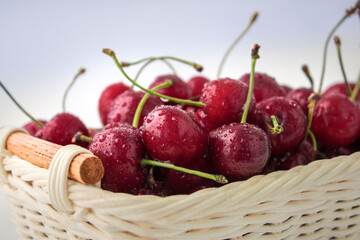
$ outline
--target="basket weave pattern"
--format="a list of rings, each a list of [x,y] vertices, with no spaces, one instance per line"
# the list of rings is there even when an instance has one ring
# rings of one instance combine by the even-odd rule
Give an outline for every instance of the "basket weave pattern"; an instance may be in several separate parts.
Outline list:
[[[48,170],[37,167],[15,156],[2,152],[4,167],[6,171],[4,178],[0,185],[3,192],[8,196],[14,219],[18,226],[18,231],[21,239],[208,239],[303,239],[360,239],[360,152],[327,160],[316,161],[306,166],[297,167],[287,171],[279,171],[264,175],[255,176],[248,180],[228,184],[219,188],[212,188],[201,190],[190,195],[178,195],[166,197],[148,196],[135,196],[127,194],[109,192],[95,187],[81,184],[72,180],[68,180],[68,195],[74,209],[73,213],[63,213],[55,210],[49,201],[47,181]]]

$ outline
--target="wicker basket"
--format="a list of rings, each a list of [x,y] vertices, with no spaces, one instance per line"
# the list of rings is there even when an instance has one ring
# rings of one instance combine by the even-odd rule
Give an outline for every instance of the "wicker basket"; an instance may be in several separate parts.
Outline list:
[[[3,163],[1,189],[8,197],[14,220],[17,224],[21,239],[164,239],[299,239],[360,239],[360,152],[327,160],[315,161],[306,166],[300,166],[287,171],[279,171],[253,177],[245,181],[234,182],[218,188],[203,189],[190,195],[178,195],[166,197],[148,196],[135,196],[128,194],[114,193],[92,186],[85,185],[68,179],[67,196],[73,211],[57,211],[49,197],[48,170],[36,166],[2,149],[0,157]]]

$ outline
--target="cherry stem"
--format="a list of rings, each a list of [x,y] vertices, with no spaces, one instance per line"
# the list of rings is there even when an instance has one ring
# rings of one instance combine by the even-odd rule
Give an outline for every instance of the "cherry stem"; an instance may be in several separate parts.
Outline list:
[[[85,73],[85,69],[84,68],[80,68],[78,71],[78,72],[74,77],[70,83],[65,91],[64,96],[63,94],[62,105],[63,112],[67,112],[66,111],[65,105],[67,96],[69,91],[72,87],[73,85],[76,81],[78,77],[84,73]]]
[[[218,68],[217,77],[218,78],[220,78],[223,67],[228,57],[238,43],[245,35],[251,27],[256,20],[259,14],[258,12],[255,12],[252,16],[250,21],[246,27],[241,33],[230,46],[227,50],[222,58]]]
[[[151,95],[150,93],[146,93],[142,98],[139,103],[135,113],[132,125],[133,127],[138,128],[138,126],[140,118],[141,112],[147,100],[150,96]],[[169,79],[168,78],[165,82],[151,89],[153,91],[155,91],[162,88],[171,86],[173,83],[173,81]]]
[[[37,120],[28,113],[15,99],[7,89],[2,83],[0,80],[0,85],[1,87],[5,92],[12,100],[23,113],[27,116],[36,124],[41,128],[45,125],[44,124]]]
[[[146,67],[151,63],[156,60],[162,60],[165,64],[169,66],[169,67],[172,71],[174,75],[177,75],[175,68],[165,59],[159,59],[154,58],[150,59],[143,65],[142,66],[137,73],[134,79],[134,80],[136,83],[140,75],[145,68]]]
[[[73,137],[71,141],[73,143],[78,143],[85,142],[92,143],[93,139],[91,137],[83,135],[83,133],[81,132],[77,132],[79,133],[76,133]]]
[[[254,78],[255,70],[256,60],[260,57],[258,53],[260,47],[258,44],[254,44],[251,54],[252,60],[251,69],[251,73],[249,83],[249,87],[246,101],[244,110],[240,124],[241,123],[246,123],[247,116],[250,105],[251,100],[254,86]]]
[[[346,13],[340,20],[333,28],[329,34],[326,40],[324,48],[323,57],[323,62],[321,75],[319,89],[318,88],[318,93],[321,94],[324,77],[325,71],[326,61],[327,51],[330,39],[341,24],[350,16],[355,12],[358,6],[356,4],[355,6],[350,8],[347,11],[346,9]],[[357,4],[359,4],[358,2]]]
[[[360,85],[360,74],[357,81],[357,82],[354,88],[350,98],[352,101],[355,101],[357,95],[359,91]]]
[[[146,159],[141,159],[141,163],[145,165],[156,166],[170,169],[186,173],[190,174],[209,179],[221,184],[225,184],[229,182],[228,181],[223,175],[211,174],[195,170],[187,169],[188,168],[179,167],[169,163],[160,162],[158,161]]]
[[[124,62],[120,63],[122,67],[125,67],[134,65],[147,61],[152,60],[150,61],[159,60],[165,60],[167,59],[177,61],[191,66],[197,70],[199,72],[201,72],[203,69],[204,68],[200,65],[196,63],[192,62],[182,59],[176,57],[168,56],[162,56],[158,57],[150,57],[144,58],[134,62]]]
[[[352,92],[350,86],[348,82],[344,67],[342,58],[341,49],[341,42],[339,37],[337,36],[335,36],[334,39],[337,49],[338,56],[341,69],[343,75],[346,88],[347,92],[350,97]]]
[[[305,136],[301,144],[302,145],[306,140],[308,136],[310,136],[313,144],[313,149],[316,150],[317,150],[316,142],[314,134],[312,133],[310,129],[311,129],[313,114],[314,109],[315,107],[316,99],[315,101],[316,94],[314,93],[308,97],[309,102],[308,107],[308,118],[307,127],[306,131]]]
[[[157,93],[151,90],[149,90],[143,87],[137,83],[126,74],[122,66],[118,60],[114,52],[110,49],[103,49],[103,52],[108,55],[111,56],[120,70],[129,81],[136,86],[142,90],[146,92],[161,98],[166,99],[167,99],[174,102],[179,103],[196,106],[203,107],[205,106],[205,104],[201,102],[182,99],[172,97]]]
[[[271,133],[274,134],[279,134],[283,132],[283,128],[278,122],[275,116],[273,115],[271,115],[270,119],[271,119],[273,126],[274,127],[270,128]]]
[[[313,148],[316,152],[317,150],[317,144],[315,136],[311,130],[310,129],[307,133],[310,138],[312,142]]]
[[[302,66],[302,71],[304,72],[308,79],[311,85],[311,89],[313,90],[314,88],[314,82],[309,70],[308,66],[305,64]]]

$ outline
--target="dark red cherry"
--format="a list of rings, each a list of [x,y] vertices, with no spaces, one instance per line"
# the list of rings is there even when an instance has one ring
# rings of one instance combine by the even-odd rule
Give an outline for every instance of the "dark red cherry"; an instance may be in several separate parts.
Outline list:
[[[246,123],[242,124],[238,123],[233,123],[209,132],[209,144],[207,158],[211,167],[215,173],[221,174],[233,181],[246,179],[257,174],[261,173],[266,165],[271,153],[270,144],[266,133],[258,127],[254,125]]]
[[[201,76],[195,76],[191,78],[190,78],[188,82],[187,83],[191,89],[191,96],[194,97],[201,96],[203,87],[204,87],[205,83],[209,82],[210,80],[205,77]]]
[[[248,88],[247,86],[239,81],[227,78],[212,81],[204,85],[203,93],[200,99],[206,106],[198,109],[195,112],[195,118],[204,129],[210,131],[223,125],[235,122],[240,122],[244,109],[247,96]],[[255,107],[255,100],[252,98],[248,113],[250,117]]]
[[[309,88],[300,88],[293,90],[288,93],[287,93],[286,97],[298,103],[303,110],[306,116],[308,115],[308,107],[309,99],[308,99],[311,94],[313,94],[313,90]]]
[[[169,161],[175,165],[185,167],[193,161],[200,159],[205,153],[207,145],[207,135],[197,123],[183,110],[174,106],[163,106],[157,107],[147,115],[141,128],[143,139],[147,153],[152,159],[162,161]]]
[[[110,111],[113,99],[117,97],[120,94],[129,89],[129,87],[121,82],[117,83],[115,83],[110,85],[103,90],[99,99],[98,104],[98,109],[101,120],[103,125],[107,125],[107,121],[108,115]]]
[[[336,83],[330,86],[324,91],[322,95],[325,96],[331,93],[338,93],[342,94],[346,96],[350,96],[349,95],[346,88],[345,83],[341,82],[342,83]],[[356,84],[354,83],[349,83],[350,89],[353,90],[354,90]],[[357,94],[356,98],[355,99],[356,101],[360,101],[360,94]]]
[[[149,88],[151,89],[161,84],[165,83],[166,80],[172,80],[173,84],[172,86],[160,89],[155,92],[168,96],[183,99],[189,99],[191,96],[191,90],[188,84],[181,79],[175,75],[168,74],[170,75],[164,75],[157,77],[153,83],[151,84]]]
[[[289,86],[285,85],[280,85],[281,87],[285,92],[287,94],[291,91],[294,89]]]
[[[130,89],[125,91],[119,95],[113,100],[110,112],[109,111],[107,123],[125,123],[132,124],[134,117],[135,113],[139,103],[145,94],[144,92],[140,91],[134,91]],[[158,97],[151,95],[147,100],[145,104],[142,109],[139,121],[139,127],[143,124],[144,117],[152,110],[157,106],[164,104]]]
[[[253,94],[255,99],[257,103],[265,99],[267,99],[274,96],[285,96],[286,93],[284,89],[278,84],[274,78],[267,75],[263,73],[255,73],[254,76],[254,87]],[[238,81],[242,82],[248,86],[249,84],[250,74],[244,74]]]
[[[141,135],[139,129],[127,125],[123,127],[111,127],[107,128],[95,135],[92,143],[89,147],[89,149],[93,154],[97,156],[102,160],[104,167],[104,176],[101,182],[101,185],[103,189],[115,192],[124,192],[129,193],[138,188],[142,188],[145,184],[147,174],[145,168],[142,166],[140,161],[144,154],[144,147],[141,139]]]
[[[81,132],[83,135],[88,136],[88,131],[86,127],[82,121],[77,117],[69,113],[60,113],[55,116],[49,121],[45,124],[41,130],[37,132],[35,136],[40,138],[57,144],[64,145],[72,144],[72,139],[76,133]],[[77,145],[84,147],[88,147],[88,143],[82,142]]]
[[[316,139],[324,145],[330,147],[336,147],[345,146],[351,144],[359,137],[360,131],[359,129],[360,115],[359,109],[355,102],[351,101],[349,97],[343,94],[335,93],[327,94],[320,99],[316,104],[314,110],[311,128],[316,137]]]
[[[41,126],[40,128],[35,122],[31,121],[22,126],[22,128],[26,130],[31,136],[35,136],[38,131],[41,130]],[[40,122],[45,125],[47,121],[45,120],[37,120]]]
[[[307,124],[307,119],[303,111],[299,105],[294,101],[284,97],[272,97],[259,102],[256,106],[258,113],[262,119],[256,123],[266,132],[269,137],[271,143],[273,156],[279,156],[291,151],[295,150],[303,140],[305,136]],[[283,128],[283,132],[279,134],[272,134],[269,126],[271,126],[270,118],[271,114],[275,116],[278,122]]]
[[[164,176],[165,182],[164,190],[168,195],[177,194],[187,194],[200,187],[205,187],[205,186],[209,187],[214,186],[214,181],[201,177],[190,174],[177,171],[173,170],[166,170],[162,171]],[[193,170],[196,170],[208,173],[210,172],[209,168],[205,159],[204,158],[198,160],[191,163],[186,167]]]
[[[288,170],[296,166],[303,165],[305,165],[309,163],[314,160],[316,156],[316,152],[308,141],[304,141],[302,145],[296,150],[291,152],[286,153],[280,160],[280,165],[279,163],[278,169],[283,170]]]

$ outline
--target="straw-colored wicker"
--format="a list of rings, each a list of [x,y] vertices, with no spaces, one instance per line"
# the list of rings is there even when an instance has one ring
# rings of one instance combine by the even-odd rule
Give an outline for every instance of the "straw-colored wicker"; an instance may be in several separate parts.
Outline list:
[[[245,181],[234,182],[218,188],[203,189],[190,195],[179,195],[164,197],[150,196],[135,196],[128,194],[114,193],[91,186],[87,186],[68,179],[68,198],[74,210],[70,212],[56,211],[49,199],[48,188],[48,170],[37,167],[3,150],[0,154],[5,170],[1,184],[1,189],[8,197],[14,220],[17,224],[20,239],[167,239],[255,239],[360,239],[360,152],[327,160],[315,161],[306,166],[300,166],[287,171],[279,171],[264,175],[255,176]]]

